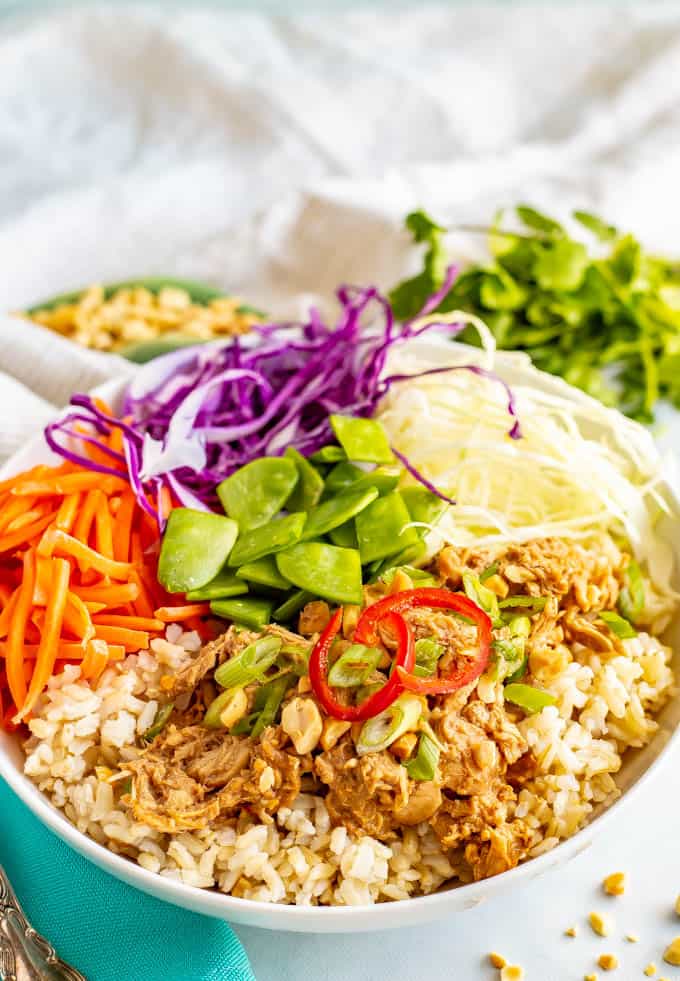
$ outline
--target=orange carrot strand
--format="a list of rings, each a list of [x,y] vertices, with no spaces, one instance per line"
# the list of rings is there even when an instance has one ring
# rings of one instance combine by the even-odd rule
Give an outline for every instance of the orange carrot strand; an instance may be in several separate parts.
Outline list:
[[[154,617],[166,623],[171,622],[180,622],[196,616],[204,616],[210,613],[210,603],[198,603],[174,607],[163,607],[159,608],[154,611]]]
[[[27,687],[24,671],[24,649],[26,626],[32,605],[36,565],[33,550],[28,550],[24,553],[23,568],[23,578],[13,614],[7,640],[6,669],[9,688],[15,705],[19,708],[23,706],[27,695]]]
[[[64,498],[58,510],[55,523],[57,528],[67,533],[71,533],[78,511],[81,497],[80,493],[73,493]]]

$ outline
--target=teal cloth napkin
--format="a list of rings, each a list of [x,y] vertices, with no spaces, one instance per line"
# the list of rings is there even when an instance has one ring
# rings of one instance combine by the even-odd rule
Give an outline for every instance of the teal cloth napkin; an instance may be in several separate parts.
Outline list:
[[[54,944],[60,956],[81,971],[91,981],[255,981],[245,952],[228,923],[191,913],[138,892],[87,861],[40,824],[0,778],[0,859],[31,924]]]

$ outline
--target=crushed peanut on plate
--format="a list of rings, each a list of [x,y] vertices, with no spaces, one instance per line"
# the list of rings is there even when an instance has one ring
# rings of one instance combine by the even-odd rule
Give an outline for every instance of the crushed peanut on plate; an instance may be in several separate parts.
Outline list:
[[[173,286],[164,287],[155,292],[142,286],[123,287],[108,295],[103,287],[96,285],[86,289],[78,299],[60,304],[50,309],[39,309],[27,314],[28,318],[84,347],[110,352],[122,350],[131,345],[156,340],[170,334],[201,340],[247,333],[261,318],[243,306],[242,301],[230,296],[218,297],[205,304],[195,303],[186,290]]]
[[[489,960],[491,964],[494,968],[501,969],[506,966],[507,962],[505,958],[501,955],[495,952],[491,952],[489,955]]]
[[[593,931],[600,936],[605,937],[609,936],[612,933],[614,924],[611,918],[605,914],[601,914],[596,912],[591,912],[588,917],[588,921]]]
[[[601,954],[598,959],[598,966],[606,971],[611,971],[617,969],[619,962],[615,954]]]
[[[607,876],[603,881],[602,886],[605,893],[611,896],[620,896],[624,894],[627,886],[627,878],[625,872],[616,872]]]

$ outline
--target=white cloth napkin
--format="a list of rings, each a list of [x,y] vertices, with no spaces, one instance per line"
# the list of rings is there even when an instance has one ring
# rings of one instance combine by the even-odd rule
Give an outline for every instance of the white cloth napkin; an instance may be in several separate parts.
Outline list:
[[[133,366],[121,358],[82,349],[54,333],[21,318],[6,316],[0,319],[0,463],[17,451],[42,427],[55,415],[55,410],[65,405],[74,392],[85,392],[111,378],[132,372]]]

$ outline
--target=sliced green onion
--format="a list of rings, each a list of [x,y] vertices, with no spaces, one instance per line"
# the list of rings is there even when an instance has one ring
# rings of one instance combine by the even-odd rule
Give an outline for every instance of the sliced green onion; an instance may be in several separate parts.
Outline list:
[[[423,704],[419,698],[409,693],[404,693],[397,698],[387,709],[365,722],[362,728],[356,745],[357,753],[361,755],[384,750],[403,734],[416,728],[422,712]]]
[[[494,670],[494,677],[498,680],[506,679],[510,682],[518,681],[526,671],[527,662],[526,651],[526,642],[531,630],[531,622],[527,616],[516,616],[509,621],[509,628],[511,636],[510,640],[500,638],[493,641],[492,647],[496,658]]]
[[[174,708],[174,702],[170,702],[160,707],[157,711],[150,727],[143,733],[142,737],[143,741],[150,743],[163,729],[167,723],[171,715]]]
[[[410,777],[417,781],[426,781],[433,780],[436,774],[440,754],[440,750],[433,740],[423,732],[420,737],[416,756],[405,764],[406,769]]]
[[[328,674],[328,683],[334,687],[353,687],[364,684],[377,665],[382,655],[382,651],[377,648],[368,647],[361,644],[353,644],[347,648],[332,666]]]
[[[499,568],[499,562],[495,561],[487,567],[480,573],[479,577],[479,581],[483,583],[497,573]]]
[[[638,622],[643,612],[645,604],[645,590],[643,577],[639,564],[631,559],[625,571],[626,585],[622,588],[618,600],[618,607],[622,616],[632,624]]]
[[[214,676],[217,683],[222,687],[228,689],[245,685],[262,678],[274,662],[282,646],[281,638],[271,635],[257,639],[239,654],[231,658],[218,667]]]
[[[284,696],[290,686],[296,682],[295,676],[287,673],[262,687],[262,694],[265,699],[264,705],[252,729],[252,738],[257,738],[267,726],[273,724]]]
[[[241,692],[242,688],[239,687],[235,688],[230,688],[220,693],[209,705],[204,716],[202,725],[209,728],[224,728],[223,724],[221,720],[221,715],[235,697],[237,692]]]
[[[613,611],[601,611],[598,616],[619,639],[629,639],[637,636],[637,632],[630,622],[615,612]]]
[[[499,601],[498,605],[501,609],[510,608],[527,608],[535,612],[543,610],[548,598],[543,596],[538,597],[518,595],[507,597]]]
[[[504,696],[506,700],[532,714],[541,711],[544,707],[556,704],[556,698],[549,693],[531,686],[519,683],[513,683],[507,685],[504,689]]]
[[[242,718],[230,728],[229,732],[233,735],[249,735],[259,716],[259,712],[252,712]]]
[[[438,661],[443,652],[443,646],[433,638],[421,638],[415,642],[416,662],[416,668],[414,673],[419,676],[426,677],[432,676],[436,673]]]
[[[489,615],[494,626],[500,626],[502,622],[500,618],[499,605],[498,598],[494,592],[483,585],[478,577],[466,572],[462,577],[464,590],[467,596]]]

